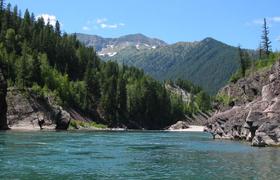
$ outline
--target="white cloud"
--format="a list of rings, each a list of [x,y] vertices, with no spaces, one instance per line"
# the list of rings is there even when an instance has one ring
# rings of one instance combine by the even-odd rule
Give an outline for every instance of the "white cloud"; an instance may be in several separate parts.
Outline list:
[[[87,21],[85,26],[84,26],[81,28],[85,31],[92,31],[90,30],[94,29],[96,30],[100,28],[103,29],[115,29],[125,26],[125,24],[123,23],[110,23],[108,19],[106,18],[99,18],[94,21],[90,20]]]
[[[92,29],[87,26],[84,26],[81,28],[85,31],[90,31]]]
[[[280,16],[276,16],[272,17],[266,17],[267,23],[269,26],[270,26],[275,23],[280,23]],[[263,25],[264,21],[263,17],[262,19],[256,19],[251,22],[253,23],[246,23],[248,24]]]
[[[280,41],[280,34],[276,39],[276,41]]]
[[[123,23],[108,23],[107,24],[108,20],[107,18],[100,18],[96,20],[96,24],[103,29],[114,29],[119,28],[125,26],[125,24]]]
[[[100,18],[96,20],[97,25],[98,24],[102,24],[106,22],[107,22],[107,18]]]
[[[274,16],[276,17],[272,17],[266,18],[269,20],[267,21],[278,23],[280,22],[280,16]]]
[[[45,24],[49,23],[48,22],[53,26],[55,26],[55,24],[57,20],[56,16],[47,14],[41,14],[37,16],[36,15],[36,20],[37,20],[42,17],[44,20]]]

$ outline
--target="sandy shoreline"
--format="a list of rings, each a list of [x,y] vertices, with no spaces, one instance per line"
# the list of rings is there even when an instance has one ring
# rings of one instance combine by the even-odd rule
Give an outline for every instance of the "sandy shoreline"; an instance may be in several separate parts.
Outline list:
[[[185,129],[181,129],[171,130],[167,130],[165,131],[178,132],[204,132],[205,126],[202,126],[190,125],[189,128]]]

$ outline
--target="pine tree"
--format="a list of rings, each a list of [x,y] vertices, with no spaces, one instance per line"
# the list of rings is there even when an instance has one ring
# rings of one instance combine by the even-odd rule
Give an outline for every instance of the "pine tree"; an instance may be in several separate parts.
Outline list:
[[[123,78],[122,76],[121,76],[118,81],[117,99],[118,107],[118,122],[124,122],[126,121],[127,111],[127,97],[126,82]]]
[[[240,46],[238,46],[238,50],[240,62],[240,65],[242,77],[244,77],[246,72],[245,60],[244,60],[243,56],[243,52]]]
[[[4,0],[0,0],[0,12],[2,15],[2,11],[3,13],[5,6],[4,8],[5,4],[5,1]]]
[[[21,26],[21,33],[27,40],[31,40],[30,39],[32,35],[30,31],[31,19],[30,14],[28,10],[29,9],[26,9],[23,20]]]
[[[266,18],[264,18],[263,30],[263,34],[261,38],[262,38],[262,50],[266,56],[267,57],[268,57],[271,51],[271,41],[269,39],[269,30],[267,25]]]
[[[56,21],[55,26],[55,32],[57,36],[60,36],[61,34],[60,25],[58,21]]]
[[[238,50],[240,62],[240,66],[242,77],[245,77],[246,73],[246,70],[249,68],[250,64],[250,58],[248,52],[244,50],[242,50],[240,46],[238,46]]]
[[[17,70],[18,70],[17,75],[17,80],[16,78],[17,84],[20,88],[23,88],[27,86],[29,82],[30,77],[30,73],[28,65],[28,57],[27,48],[28,50],[27,44],[25,41],[22,48],[22,55],[19,62]]]
[[[32,58],[33,59],[32,64],[31,79],[31,81],[36,83],[40,85],[42,85],[41,72],[41,63],[38,57],[38,55],[35,51]]]

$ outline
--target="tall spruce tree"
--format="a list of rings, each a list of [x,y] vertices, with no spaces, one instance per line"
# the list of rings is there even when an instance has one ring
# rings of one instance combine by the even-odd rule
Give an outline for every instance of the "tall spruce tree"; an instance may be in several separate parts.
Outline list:
[[[261,36],[262,40],[262,50],[265,56],[268,57],[271,51],[271,41],[269,39],[269,30],[267,24],[266,18],[264,18],[263,31],[262,38]]]

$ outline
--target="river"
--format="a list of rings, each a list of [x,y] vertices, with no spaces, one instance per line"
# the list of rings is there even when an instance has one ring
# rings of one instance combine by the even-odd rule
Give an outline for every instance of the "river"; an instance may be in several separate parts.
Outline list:
[[[173,132],[151,131],[111,132],[77,132],[73,131],[63,132],[30,132],[9,131],[5,132],[0,132],[0,178],[3,179],[117,179],[279,179],[280,175],[280,148],[260,148],[252,147],[248,144],[242,142],[213,140],[209,134],[198,132]]]

